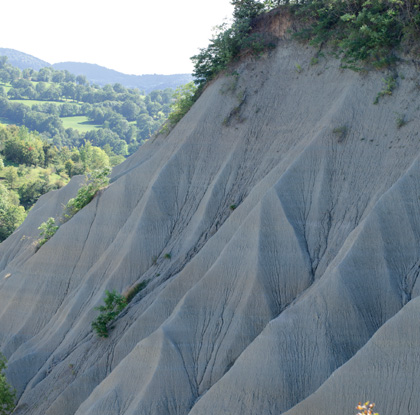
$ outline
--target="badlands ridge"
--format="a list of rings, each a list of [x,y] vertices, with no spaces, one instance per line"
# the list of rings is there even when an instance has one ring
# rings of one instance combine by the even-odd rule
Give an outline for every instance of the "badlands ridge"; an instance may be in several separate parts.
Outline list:
[[[420,414],[420,283],[416,283],[420,270],[420,73],[415,61],[405,60],[392,71],[360,73],[341,69],[339,61],[326,55],[313,65],[315,50],[281,38],[276,49],[258,59],[246,58],[229,72],[213,81],[181,122],[167,136],[157,135],[112,173],[111,184],[59,229],[53,238],[36,251],[37,227],[50,216],[58,218],[66,201],[75,195],[83,178],[75,178],[65,188],[42,196],[21,227],[0,246],[0,348],[9,360],[8,379],[18,390],[19,399],[15,414],[48,415],[189,415],[256,414],[318,415],[353,414],[355,405],[362,400],[374,400],[380,414]],[[108,339],[98,338],[90,328],[106,290],[127,291],[134,283],[150,281],[115,321]],[[397,88],[373,104],[388,75],[396,78]]]

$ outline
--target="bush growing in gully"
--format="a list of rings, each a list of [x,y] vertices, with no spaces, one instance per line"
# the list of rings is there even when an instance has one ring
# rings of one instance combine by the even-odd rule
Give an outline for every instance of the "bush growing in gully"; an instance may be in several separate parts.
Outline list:
[[[105,296],[104,301],[105,305],[100,306],[94,308],[100,312],[99,316],[92,322],[92,328],[100,338],[101,337],[107,338],[108,336],[109,323],[113,321],[121,312],[127,305],[127,299],[123,295],[119,294],[116,290],[111,291],[105,290]]]
[[[91,174],[87,176],[87,183],[79,189],[77,194],[75,198],[70,199],[65,208],[64,216],[67,221],[91,201],[98,191],[109,184],[109,178],[108,176],[110,172],[110,168],[105,168],[101,170],[94,170]]]

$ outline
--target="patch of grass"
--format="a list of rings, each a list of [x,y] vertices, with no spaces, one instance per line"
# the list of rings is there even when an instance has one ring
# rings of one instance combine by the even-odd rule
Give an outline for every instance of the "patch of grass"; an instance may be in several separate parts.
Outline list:
[[[3,87],[3,88],[7,95],[7,92],[11,89],[11,85],[8,83],[4,83],[0,82],[0,86]]]
[[[65,102],[63,101],[44,101],[40,100],[22,99],[10,99],[8,100],[12,103],[19,103],[32,107],[32,105],[52,104],[59,105],[61,105]]]
[[[398,114],[397,112],[396,125],[398,129],[402,127],[407,124],[407,120],[406,122],[405,117],[403,114]]]
[[[129,288],[125,294],[124,295],[126,299],[127,303],[130,303],[135,296],[141,291],[146,288],[150,280],[145,280],[141,282],[136,284]]]
[[[396,80],[393,75],[391,75],[383,79],[384,85],[383,89],[378,93],[373,103],[374,105],[378,104],[380,98],[385,96],[386,95],[392,95],[392,93],[396,86],[397,85]]]
[[[72,116],[68,117],[60,117],[63,123],[63,125],[65,129],[70,128],[72,128],[79,131],[80,132],[85,132],[97,129],[101,127],[101,126],[94,123],[95,122],[90,121],[88,117],[84,116]]]
[[[348,130],[347,126],[343,125],[344,126],[337,127],[332,130],[333,134],[338,137],[338,141],[341,142],[346,136],[348,132]]]

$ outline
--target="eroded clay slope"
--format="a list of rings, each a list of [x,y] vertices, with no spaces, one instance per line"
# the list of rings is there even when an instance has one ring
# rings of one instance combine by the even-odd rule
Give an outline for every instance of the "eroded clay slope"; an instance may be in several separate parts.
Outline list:
[[[360,74],[339,68],[338,60],[321,58],[316,66],[310,63],[315,51],[283,39],[275,51],[254,61],[247,60],[230,73],[215,80],[171,134],[154,138],[114,171],[110,186],[58,230],[55,236],[37,251],[35,247],[39,224],[50,216],[59,216],[62,204],[76,192],[80,179],[40,200],[20,229],[0,246],[0,345],[9,360],[8,378],[20,393],[16,414],[80,415],[197,414],[333,414],[350,412],[357,401],[371,398],[398,415],[416,411],[420,397],[406,391],[415,388],[420,358],[418,320],[419,311],[417,278],[420,264],[420,141],[419,74],[413,62],[401,63],[396,74],[399,87],[373,105],[388,73]],[[97,339],[90,327],[106,289],[124,292],[136,282],[151,280],[117,319],[108,339]]]

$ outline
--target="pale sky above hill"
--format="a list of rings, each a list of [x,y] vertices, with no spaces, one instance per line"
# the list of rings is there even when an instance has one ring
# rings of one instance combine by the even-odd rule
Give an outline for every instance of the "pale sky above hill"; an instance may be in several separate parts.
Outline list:
[[[72,61],[93,63],[128,74],[162,74],[191,73],[193,68],[190,57],[197,53],[199,48],[207,47],[213,28],[232,16],[232,7],[229,0],[159,0],[74,0],[68,1],[46,0],[7,0],[2,3],[2,19],[0,27],[0,47],[15,49],[51,63]]]

